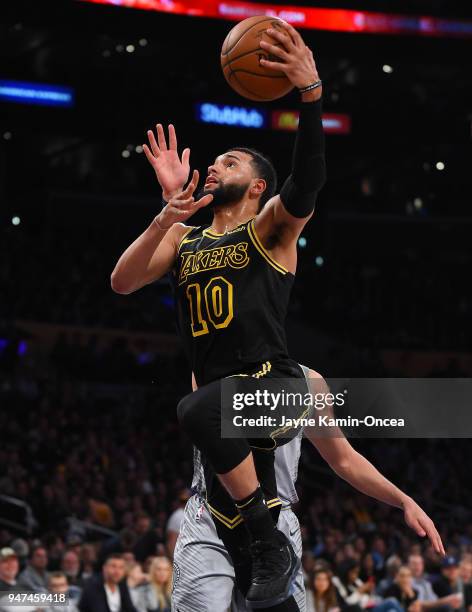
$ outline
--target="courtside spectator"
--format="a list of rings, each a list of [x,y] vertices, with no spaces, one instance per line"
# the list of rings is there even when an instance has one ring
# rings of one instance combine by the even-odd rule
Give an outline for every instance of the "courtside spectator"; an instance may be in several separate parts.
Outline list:
[[[141,564],[135,562],[132,566],[128,568],[126,580],[132,601],[135,608],[140,612],[146,612],[146,608],[141,607],[145,599],[144,592],[145,587],[148,582],[148,575],[144,573]]]
[[[418,592],[418,600],[421,602],[423,610],[441,610],[444,612],[447,610],[460,608],[461,602],[461,595],[456,593],[439,598],[433,589],[431,581],[425,576],[424,569],[424,561],[422,556],[418,554],[411,554],[408,558],[408,566],[412,574],[412,579],[413,588]]]
[[[383,596],[385,591],[393,584],[398,571],[402,564],[401,558],[397,555],[391,555],[387,560],[385,564],[386,575],[379,583],[376,591],[378,595]]]
[[[412,573],[408,566],[402,565],[399,569],[395,578],[395,582],[385,591],[384,596],[386,598],[394,598],[406,612],[421,612],[422,607],[418,597],[418,593],[414,588],[412,582]]]
[[[80,552],[81,562],[81,578],[82,582],[92,577],[95,571],[95,567],[97,562],[97,552],[96,548],[94,544],[89,544],[85,543],[82,547]]]
[[[462,558],[459,564],[459,575],[464,585],[468,585],[472,584],[472,555],[467,555]]]
[[[331,571],[321,568],[312,572],[309,579],[306,590],[306,604],[307,602],[306,612],[340,612],[340,604],[337,591],[332,581]]]
[[[17,580],[16,580],[19,570],[19,561],[17,555],[13,549],[9,547],[0,548],[0,591],[11,591],[16,590],[17,584]]]
[[[83,587],[83,581],[80,574],[80,559],[78,554],[73,550],[68,550],[63,556],[61,562],[61,569],[67,578],[69,585],[73,585],[77,587]]]
[[[433,587],[436,594],[440,599],[455,594],[460,598],[458,605],[451,605],[451,609],[458,610],[463,607],[464,600],[463,583],[460,577],[459,563],[456,558],[452,556],[448,556],[443,560],[441,568],[441,577],[434,583]]]
[[[83,591],[78,606],[80,612],[137,612],[132,603],[130,595],[125,578],[125,563],[120,554],[115,553],[109,556],[106,560],[103,566],[101,575],[90,579],[84,584]]]
[[[142,611],[146,610],[149,612],[170,612],[172,584],[172,565],[168,558],[160,556],[153,559],[150,566],[149,573],[149,581],[144,590],[144,600],[140,607]]]
[[[71,592],[67,577],[63,572],[59,571],[55,572],[50,572],[48,580],[48,589],[51,594],[65,595],[67,598],[66,603],[63,604],[55,602],[54,605],[45,608],[45,612],[77,612],[77,600],[74,596],[73,591]]]
[[[375,586],[368,582],[364,583],[359,579],[360,565],[355,559],[348,559],[340,564],[338,575],[333,576],[332,581],[336,588],[343,608],[349,607],[352,610],[359,610],[369,606],[371,602],[371,594]]]
[[[32,548],[27,566],[21,573],[19,577],[19,582],[29,590],[39,593],[48,593],[48,574],[47,570],[48,562],[48,554],[46,548],[41,545]]]

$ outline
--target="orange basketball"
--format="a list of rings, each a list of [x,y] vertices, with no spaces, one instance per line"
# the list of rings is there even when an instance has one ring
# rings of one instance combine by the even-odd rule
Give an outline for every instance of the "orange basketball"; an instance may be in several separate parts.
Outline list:
[[[255,16],[243,20],[231,29],[223,43],[221,53],[221,65],[226,80],[233,89],[242,96],[251,100],[262,101],[268,101],[277,99],[287,94],[294,87],[284,73],[260,65],[260,57],[273,61],[281,61],[277,57],[270,55],[258,45],[261,39],[276,45],[281,45],[265,33],[268,28],[282,30],[281,19],[265,16]]]

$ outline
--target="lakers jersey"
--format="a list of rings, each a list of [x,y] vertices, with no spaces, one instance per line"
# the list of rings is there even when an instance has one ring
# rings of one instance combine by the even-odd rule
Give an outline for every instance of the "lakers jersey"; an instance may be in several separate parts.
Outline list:
[[[274,260],[262,244],[256,232],[253,219],[223,234],[218,234],[208,227],[191,227],[180,242],[173,272],[178,325],[198,386],[232,374],[249,372],[265,363],[288,357],[284,325],[294,275]]]

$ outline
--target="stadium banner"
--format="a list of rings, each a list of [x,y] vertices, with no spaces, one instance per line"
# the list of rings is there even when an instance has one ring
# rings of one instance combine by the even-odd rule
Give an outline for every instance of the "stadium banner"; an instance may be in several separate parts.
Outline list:
[[[0,80],[0,101],[5,101],[15,103],[49,106],[71,107],[74,103],[74,89],[60,85],[53,85],[49,84],[8,80]]]
[[[344,9],[304,7],[288,5],[282,6],[232,0],[223,1],[213,0],[182,0],[175,2],[171,0],[77,0],[83,2],[184,15],[193,17],[214,18],[237,21],[253,16],[262,15],[281,18],[298,28],[339,32],[436,37],[472,38],[472,21],[446,19],[437,17],[400,14],[391,14],[367,11]]]

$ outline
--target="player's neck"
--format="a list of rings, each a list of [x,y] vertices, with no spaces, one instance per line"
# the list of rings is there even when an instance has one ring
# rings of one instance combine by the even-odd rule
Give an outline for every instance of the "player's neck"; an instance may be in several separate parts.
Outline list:
[[[215,207],[213,211],[214,214],[211,226],[216,233],[221,234],[232,230],[238,226],[251,219],[257,214],[253,200],[243,200],[239,203],[227,206]]]

